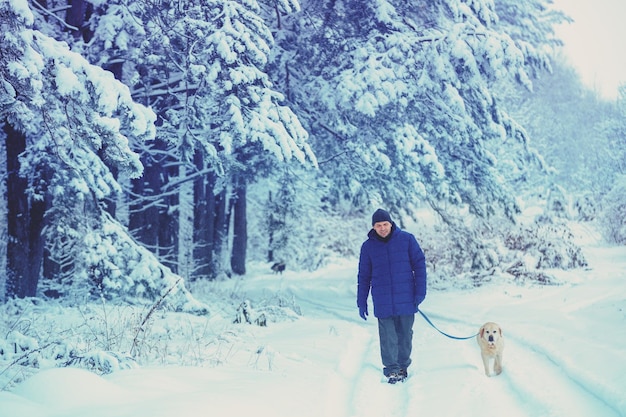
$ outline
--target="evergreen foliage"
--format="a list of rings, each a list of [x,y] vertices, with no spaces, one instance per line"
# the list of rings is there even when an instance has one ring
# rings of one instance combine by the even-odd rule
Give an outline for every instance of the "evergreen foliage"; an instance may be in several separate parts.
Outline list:
[[[30,253],[42,252],[33,268],[45,278],[38,291],[54,297],[80,289],[108,298],[155,300],[174,285],[175,307],[202,310],[179,283],[178,274],[195,281],[246,273],[246,260],[286,262],[287,268],[316,269],[334,255],[353,256],[368,227],[367,220],[374,207],[385,206],[401,224],[426,208],[438,214],[441,239],[424,240],[434,269],[461,276],[467,273],[477,282],[510,259],[500,244],[520,211],[519,198],[548,167],[569,139],[556,130],[542,137],[531,91],[547,92],[539,77],[553,69],[554,26],[568,18],[552,9],[550,0],[491,0],[430,2],[335,0],[211,0],[200,2],[152,0],[52,0],[32,7],[24,0],[11,0],[0,5],[2,67],[1,114],[6,123],[7,157],[19,170],[19,176],[9,176],[10,189],[31,199],[8,208],[9,229],[37,235],[45,230],[43,250],[33,238]],[[624,127],[617,122],[601,124],[603,108],[591,102],[589,106],[600,110],[593,126],[614,150],[619,150]],[[569,206],[568,189],[558,180],[572,174],[563,163],[560,177],[542,181],[544,189],[563,191],[558,200]],[[599,148],[595,157],[579,162],[586,169],[603,168],[608,145]],[[621,170],[621,150],[603,173]],[[571,81],[557,64],[555,74],[571,90]],[[30,215],[20,220],[15,215],[26,204]],[[586,185],[599,183],[600,175],[584,179]],[[20,257],[9,250],[9,261]]]
[[[626,178],[623,176],[619,176],[610,192],[606,195],[603,201],[603,207],[600,216],[600,223],[603,230],[603,234],[607,240],[612,243],[622,245],[626,244]]]
[[[290,100],[306,120],[312,135],[312,145],[321,162],[322,174],[331,177],[336,185],[330,198],[335,204],[346,198],[356,206],[369,209],[371,203],[384,204],[397,211],[428,201],[439,205],[445,202],[461,205],[467,204],[473,213],[483,216],[494,214],[500,208],[511,217],[517,209],[510,192],[502,180],[498,162],[489,147],[493,142],[502,143],[508,138],[525,140],[518,127],[499,107],[490,87],[496,80],[513,79],[530,85],[526,69],[546,65],[540,50],[549,44],[551,28],[524,42],[524,50],[505,32],[498,31],[496,10],[490,2],[414,4],[403,2],[373,1],[366,4],[356,1],[313,2],[303,2],[304,13],[289,19],[289,35],[282,35],[280,45],[292,59],[284,67],[298,69],[294,76],[283,75],[281,79],[292,81],[284,89],[291,92]],[[545,8],[543,2],[535,2],[524,9],[527,14],[539,13]],[[527,152],[519,163],[534,159],[532,152]],[[537,58],[525,61],[523,51]]]

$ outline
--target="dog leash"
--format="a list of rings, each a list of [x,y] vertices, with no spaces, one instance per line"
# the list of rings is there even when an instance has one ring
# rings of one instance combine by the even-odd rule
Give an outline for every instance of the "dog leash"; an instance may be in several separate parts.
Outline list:
[[[434,325],[432,321],[427,317],[425,313],[424,313],[420,310],[418,310],[418,311],[426,321],[429,324],[436,330],[443,335],[449,338],[457,340],[463,340],[470,339],[476,337],[478,333],[475,334],[471,336],[465,337],[461,337],[450,335],[442,331]]]

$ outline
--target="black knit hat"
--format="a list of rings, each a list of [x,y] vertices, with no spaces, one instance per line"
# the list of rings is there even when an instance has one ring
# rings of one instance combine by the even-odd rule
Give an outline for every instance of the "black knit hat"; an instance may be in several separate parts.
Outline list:
[[[381,222],[383,222],[388,221],[386,222],[392,223],[392,221],[390,216],[388,212],[382,209],[379,209],[373,214],[372,219],[372,226],[376,223]]]

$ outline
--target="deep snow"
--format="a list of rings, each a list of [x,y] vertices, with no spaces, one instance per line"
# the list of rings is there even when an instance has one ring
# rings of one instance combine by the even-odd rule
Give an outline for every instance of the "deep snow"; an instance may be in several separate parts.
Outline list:
[[[446,333],[462,336],[474,335],[483,322],[496,321],[502,326],[506,340],[503,374],[489,378],[484,375],[476,340],[453,340],[438,333],[418,315],[414,329],[414,353],[408,381],[393,386],[383,382],[378,348],[376,320],[371,318],[366,322],[360,319],[355,304],[356,260],[338,261],[326,269],[308,274],[287,271],[282,275],[258,273],[219,284],[223,290],[248,294],[251,300],[264,293],[291,292],[302,311],[302,317],[262,327],[243,324],[246,343],[228,349],[215,364],[200,366],[159,366],[136,368],[99,376],[84,370],[67,368],[43,370],[7,392],[0,392],[0,417],[67,417],[130,416],[134,417],[187,416],[338,416],[342,417],[393,416],[605,417],[626,416],[626,405],[626,247],[604,247],[587,229],[579,228],[579,237],[585,241],[584,250],[590,265],[588,269],[556,272],[567,284],[559,286],[519,286],[512,283],[491,284],[474,290],[431,290],[421,309]]]

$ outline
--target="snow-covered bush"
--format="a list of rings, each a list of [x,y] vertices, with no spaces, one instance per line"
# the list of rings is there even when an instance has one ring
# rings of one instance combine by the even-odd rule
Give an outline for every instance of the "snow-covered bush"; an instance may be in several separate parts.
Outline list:
[[[0,375],[11,369],[12,381],[16,383],[36,370],[54,367],[80,367],[102,374],[137,366],[136,360],[142,361],[145,357],[137,346],[148,342],[152,320],[148,322],[154,309],[150,309],[147,313],[140,308],[126,305],[109,305],[103,300],[102,305],[88,304],[77,306],[63,306],[51,300],[33,299],[14,299],[3,305],[1,315],[5,320],[0,320],[0,335],[6,335],[4,339],[0,336]]]
[[[234,323],[238,324],[245,323],[250,324],[254,324],[263,327],[267,327],[267,320],[266,316],[262,313],[258,313],[253,309],[249,300],[244,300],[240,305],[237,311]]]
[[[204,314],[208,313],[208,308],[193,297],[184,284],[182,278],[176,275],[158,261],[155,255],[134,241],[119,223],[106,214],[103,214],[102,226],[85,233],[81,240],[81,245],[76,250],[77,263],[75,270],[74,280],[79,283],[87,283],[93,295],[101,295],[110,300],[115,299],[122,300],[132,303],[144,304],[158,301],[174,310]]]
[[[569,199],[567,193],[563,187],[556,185],[550,187],[548,194],[546,207],[546,211],[552,215],[561,218],[569,218]]]
[[[593,196],[590,192],[585,194],[577,197],[574,202],[574,209],[576,213],[578,220],[585,221],[591,221],[595,219],[597,215],[598,209],[597,197]]]
[[[430,286],[443,288],[451,285],[455,287],[467,288],[480,286],[492,280],[500,265],[502,256],[498,234],[485,227],[471,228],[474,227],[460,222],[454,225],[440,225],[430,229],[424,229],[417,237],[425,253]]]
[[[358,209],[352,206],[331,208],[324,203],[323,193],[317,189],[303,189],[298,191],[283,178],[275,179],[271,178],[259,183],[260,186],[250,191],[248,241],[249,256],[252,261],[267,262],[270,251],[273,261],[285,263],[287,270],[313,271],[325,266],[328,261],[334,257],[357,257],[360,244],[366,239],[369,229],[370,213],[365,214],[357,212]]]
[[[277,296],[270,299],[262,300],[257,303],[256,307],[253,307],[251,301],[247,299],[243,301],[237,309],[234,321],[237,324],[253,324],[262,327],[266,327],[268,323],[272,323],[297,320],[301,314],[299,306],[293,301],[285,303],[285,298],[281,296]]]
[[[301,308],[297,303],[293,294],[283,293],[276,293],[263,297],[256,302],[256,313],[264,316],[267,322],[272,323],[297,320],[302,314]]]
[[[39,357],[40,345],[37,339],[23,334],[18,330],[14,329],[8,333],[5,340],[0,340],[0,357],[13,362],[14,364],[18,364],[24,366],[34,366],[37,364]]]
[[[573,240],[574,236],[566,224],[558,221],[553,221],[550,217],[545,216],[538,218],[533,224],[522,226],[505,236],[505,244],[508,249],[514,252],[514,259],[506,271],[519,280],[529,280],[545,284],[555,283],[554,279],[541,270],[557,268],[562,269],[569,269],[587,266],[587,262],[581,249]]]
[[[40,370],[58,367],[73,367],[87,369],[98,374],[104,374],[148,364],[203,366],[218,366],[229,361],[234,352],[248,349],[257,360],[258,345],[248,346],[242,337],[250,331],[250,327],[234,324],[232,319],[244,296],[236,287],[231,293],[216,291],[214,287],[207,287],[205,292],[200,289],[198,297],[212,306],[214,312],[211,316],[178,312],[160,308],[158,303],[146,307],[121,303],[114,304],[103,297],[97,302],[88,301],[81,305],[67,305],[67,300],[15,299],[0,305],[0,389],[6,389],[21,382]],[[248,316],[254,320],[263,317],[266,325],[277,322],[298,319],[301,314],[293,296],[280,294],[250,298]],[[264,356],[270,352],[266,348]]]
[[[68,361],[63,365],[68,366],[75,366],[90,370],[100,374],[108,374],[116,371],[138,367],[137,363],[130,356],[122,355],[113,351],[108,351],[96,350],[77,355],[71,355]]]
[[[626,243],[626,176],[621,176],[615,183],[613,187],[603,200],[603,207],[598,217],[599,222],[603,235],[608,242],[622,245]]]
[[[548,269],[570,269],[588,266],[581,249],[574,241],[574,236],[564,221],[543,214],[530,224],[523,224],[517,227],[505,221],[494,219],[473,224],[458,221],[454,224],[442,224],[423,231],[419,239],[425,252],[430,286],[443,288],[451,286],[466,288],[480,286],[492,281],[514,276],[516,281],[525,282],[529,281],[541,284],[556,284],[556,279],[549,273]]]
[[[505,270],[506,272],[514,277],[514,280],[520,283],[529,282],[545,285],[556,285],[560,284],[556,278],[544,271],[538,270],[535,268],[526,264],[524,260],[518,260]]]

